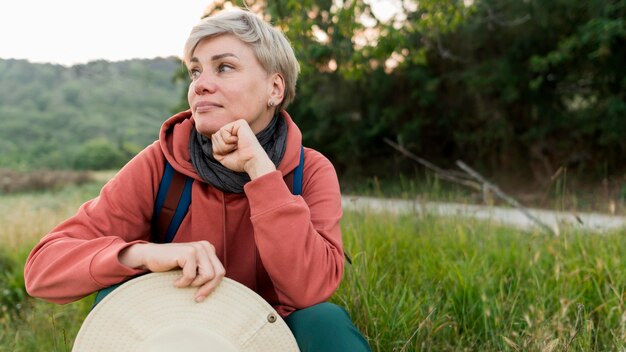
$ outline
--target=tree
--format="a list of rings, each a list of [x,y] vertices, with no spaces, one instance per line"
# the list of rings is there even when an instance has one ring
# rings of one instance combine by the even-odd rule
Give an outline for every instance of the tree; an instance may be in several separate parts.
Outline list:
[[[599,178],[624,171],[626,121],[623,117],[626,107],[625,82],[619,70],[625,58],[625,1],[531,0],[523,2],[486,0],[445,2],[436,0],[406,1],[387,19],[363,1],[284,1],[247,1],[249,7],[262,13],[285,32],[292,43],[302,66],[296,101],[290,110],[304,132],[305,142],[323,151],[344,171],[354,170],[358,173],[379,173],[403,171],[381,142],[384,137],[398,140],[411,150],[443,164],[450,164],[461,158],[489,172],[507,173],[527,179],[530,174],[538,181],[547,180],[561,165]]]

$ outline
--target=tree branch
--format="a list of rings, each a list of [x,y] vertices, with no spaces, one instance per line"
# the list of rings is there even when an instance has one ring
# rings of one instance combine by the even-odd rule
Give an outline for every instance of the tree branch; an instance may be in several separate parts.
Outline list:
[[[501,191],[499,187],[485,179],[485,178],[462,161],[458,160],[456,163],[459,167],[480,182],[487,188],[489,189],[500,198],[519,210],[527,217],[536,224],[549,233],[556,236],[556,232],[550,227],[529,212],[527,208],[520,204],[519,202],[502,191]]]
[[[383,138],[384,142],[386,143],[406,157],[433,171],[442,179],[460,184],[471,188],[477,191],[482,191],[484,195],[487,190],[492,192],[501,199],[517,209],[541,228],[550,234],[557,235],[557,233],[549,226],[530,213],[528,209],[521,204],[516,200],[502,191],[499,187],[486,179],[476,171],[460,160],[456,161],[457,166],[466,172],[462,174],[456,174],[451,171],[443,169],[425,159],[415,155],[407,150],[402,146],[394,142],[387,138]],[[477,182],[465,178],[474,178]]]
[[[454,172],[442,169],[434,164],[422,158],[417,156],[410,152],[400,145],[393,142],[387,138],[384,138],[384,142],[386,143],[408,158],[435,172],[440,178],[445,180],[458,183],[471,188],[478,191],[483,190],[480,184],[476,182],[462,178],[462,176],[454,175]]]

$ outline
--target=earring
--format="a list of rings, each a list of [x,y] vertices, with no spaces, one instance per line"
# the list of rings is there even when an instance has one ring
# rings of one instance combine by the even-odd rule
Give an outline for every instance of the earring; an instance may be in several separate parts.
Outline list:
[[[274,101],[272,100],[271,99],[268,103],[268,107],[273,107],[274,105]]]

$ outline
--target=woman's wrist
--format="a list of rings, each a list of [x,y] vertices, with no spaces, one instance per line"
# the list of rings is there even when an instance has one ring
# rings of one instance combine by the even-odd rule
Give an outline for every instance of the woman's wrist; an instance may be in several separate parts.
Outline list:
[[[274,164],[264,152],[261,155],[246,162],[244,166],[244,169],[249,176],[251,180],[253,180],[264,175],[272,172],[276,170],[276,168]]]
[[[144,269],[145,267],[143,260],[143,253],[142,249],[149,244],[145,243],[136,243],[125,248],[118,253],[118,259],[122,264],[131,268],[138,269]]]

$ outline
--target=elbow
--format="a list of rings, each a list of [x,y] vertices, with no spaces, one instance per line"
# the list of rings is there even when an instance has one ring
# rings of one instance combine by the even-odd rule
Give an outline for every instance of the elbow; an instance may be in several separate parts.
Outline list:
[[[297,309],[302,309],[307,308],[320,303],[326,302],[334,293],[338,286],[338,282],[337,285],[328,286],[323,288],[319,290],[311,290],[311,292],[299,295],[293,295],[292,306]]]
[[[48,291],[44,288],[46,287],[45,280],[44,280],[47,275],[41,271],[45,271],[38,267],[36,257],[36,250],[33,250],[27,259],[25,264],[23,273],[24,277],[24,284],[26,292],[29,296],[36,298],[47,299],[46,292]]]
[[[336,291],[340,285],[343,274],[343,262],[332,271],[332,273],[324,275],[316,280],[314,279],[307,280],[309,284],[306,289],[302,290],[300,289],[292,295],[292,304],[295,309],[303,309],[327,301]]]
[[[30,296],[34,298],[42,299],[49,302],[59,304],[67,304],[76,300],[69,297],[59,297],[51,294],[51,290],[47,289],[43,286],[38,284],[31,281],[25,280],[25,285],[26,293]]]
[[[30,269],[30,257],[26,263],[24,270],[24,284],[26,292],[29,296],[34,297],[39,297],[38,293],[40,286]]]
[[[43,284],[27,270],[25,270],[24,277],[24,281],[26,293],[30,296],[35,298],[48,299],[46,295],[46,291]]]
[[[30,296],[34,298],[38,298],[46,300],[50,300],[46,297],[45,293],[45,290],[42,290],[40,286],[35,283],[31,281],[25,280],[25,285],[26,293]]]
[[[46,294],[45,296],[46,291],[42,288],[42,286],[38,280],[34,279],[31,277],[26,273],[25,272],[24,279],[25,289],[27,294],[32,297],[36,298],[47,299]]]
[[[26,292],[30,297],[42,299],[53,303],[60,304],[64,304],[69,303],[76,300],[71,297],[61,297],[54,294],[56,292],[49,283],[46,283],[43,279],[42,275],[36,275],[26,266],[24,273],[24,284]]]

